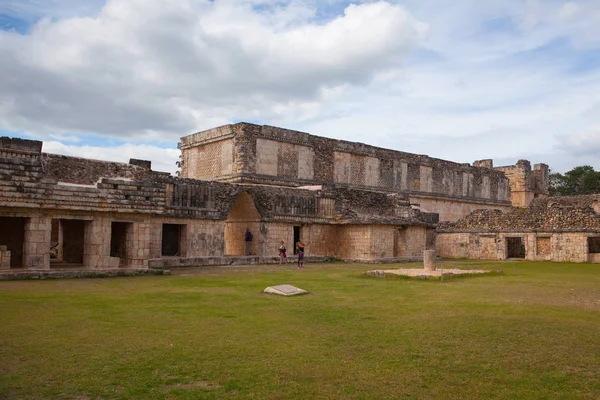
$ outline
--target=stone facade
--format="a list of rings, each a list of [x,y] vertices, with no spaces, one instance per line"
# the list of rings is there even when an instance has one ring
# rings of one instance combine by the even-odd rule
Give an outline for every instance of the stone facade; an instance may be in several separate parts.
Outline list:
[[[490,208],[508,211],[511,207],[510,181],[504,171],[491,168],[491,163],[477,162],[472,166],[409,153],[380,148],[363,144],[325,138],[277,127],[238,123],[201,132],[181,138],[181,177],[198,179],[209,179],[226,182],[272,184],[291,187],[318,185],[358,188],[406,194],[412,203],[420,206],[424,211],[438,213],[442,221],[459,219],[475,209]],[[545,177],[539,174],[538,192],[543,193],[542,183],[547,181],[547,172]],[[214,161],[208,166],[202,163],[206,159]]]
[[[536,198],[543,197],[547,197],[549,193],[549,167],[545,164],[535,164],[532,171],[530,161],[524,160],[519,160],[516,165],[499,167],[493,169],[501,171],[510,179],[510,198],[513,205],[519,207],[526,207]],[[490,162],[489,167],[493,167]]]
[[[500,260],[514,258],[520,258],[530,260],[541,260],[583,262],[600,262],[600,194],[586,196],[571,196],[534,199],[527,209],[519,208],[508,214],[493,210],[479,210],[454,223],[443,223],[438,226],[436,240],[437,252],[441,257]]]
[[[505,212],[512,210],[511,199],[518,205],[527,204],[530,198],[537,198],[532,204],[547,194],[547,167],[536,165],[533,172],[525,160],[512,167],[493,168],[491,160],[476,161],[473,166],[351,142],[330,139],[274,127],[243,123],[216,128],[181,138],[180,177],[151,170],[151,162],[134,158],[127,164],[42,153],[42,142],[1,137],[0,142],[0,268],[46,270],[53,268],[124,269],[237,262],[261,262],[276,259],[281,240],[293,259],[295,242],[301,239],[308,245],[307,255],[365,261],[420,258],[425,250],[436,249],[442,255],[476,258],[504,258],[516,254],[533,259],[596,259],[600,244],[595,232],[570,232],[546,215],[557,230],[530,231]],[[248,257],[243,236],[247,228],[254,234]],[[582,220],[596,218],[587,212],[575,213]],[[438,221],[458,221],[456,225],[442,224],[436,233]],[[600,203],[585,206],[600,211]]]
[[[173,177],[168,174],[152,171],[149,162],[134,159],[128,164],[99,161],[42,153],[42,142],[2,138],[0,167],[0,267],[39,269],[67,267],[83,267],[91,269],[120,268],[146,268],[157,260],[165,261],[162,265],[183,265],[185,260],[209,259],[215,262],[245,255],[244,233],[247,227],[254,235],[250,251],[254,257],[275,257],[281,240],[285,241],[291,254],[298,238],[311,243],[307,253],[312,256],[360,259],[364,260],[418,255],[426,245],[425,233],[433,230],[438,220],[436,214],[424,212],[412,206],[407,195],[368,190],[320,186],[305,188],[221,182]],[[195,171],[238,170],[240,166],[223,154],[226,144],[222,144],[209,160],[209,165],[196,164]],[[278,147],[277,152],[299,154],[297,174],[307,176],[310,157],[297,148],[283,144]],[[394,240],[397,229],[409,232],[402,249],[398,251]],[[356,231],[368,232],[365,241],[354,235]]]

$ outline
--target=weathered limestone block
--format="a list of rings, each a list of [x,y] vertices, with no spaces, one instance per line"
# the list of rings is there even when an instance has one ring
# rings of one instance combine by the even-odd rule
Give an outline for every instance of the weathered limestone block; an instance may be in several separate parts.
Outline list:
[[[7,249],[7,246],[0,246],[0,269],[10,269],[11,256],[11,252]]]
[[[109,267],[112,268],[119,268],[120,264],[120,258],[118,257],[109,257]]]
[[[435,271],[436,269],[436,261],[435,250],[425,250],[423,253],[424,269],[428,271]]]
[[[91,268],[104,268],[109,267],[110,263],[111,224],[109,218],[97,218],[97,219],[87,222],[84,227],[84,266]]]
[[[36,269],[49,269],[51,240],[51,219],[46,215],[40,215],[29,218],[25,224],[24,231],[24,264],[27,268]]]

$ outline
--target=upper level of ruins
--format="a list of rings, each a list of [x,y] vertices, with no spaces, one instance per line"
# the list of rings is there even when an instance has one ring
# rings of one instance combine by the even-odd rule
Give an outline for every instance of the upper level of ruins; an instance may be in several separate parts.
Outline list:
[[[238,195],[245,192],[253,198],[263,221],[303,221],[350,224],[370,223],[433,226],[438,221],[437,214],[426,213],[412,207],[407,196],[365,190],[353,191],[342,188],[302,188],[239,184],[172,177],[169,173],[153,171],[149,161],[133,159],[126,163],[96,160],[52,154],[42,152],[42,142],[14,138],[0,137],[0,207],[27,209],[45,209],[93,212],[112,212],[154,215],[182,218],[226,219]]]
[[[510,183],[510,198],[513,205],[519,207],[527,207],[536,198],[541,198],[549,196],[549,167],[545,164],[535,164],[532,170],[529,160],[520,160],[513,166],[500,166],[493,169],[504,172],[509,179]]]
[[[262,126],[246,123],[239,123],[219,127],[182,137],[179,146],[181,150],[181,175],[188,178],[234,182],[255,183],[288,186],[300,186],[322,184],[394,192],[402,192],[418,198],[434,198],[452,201],[466,201],[506,206],[510,204],[512,188],[516,193],[521,187],[525,191],[533,191],[532,186],[540,193],[547,193],[547,165],[545,176],[538,168],[532,173],[519,163],[511,173],[508,167],[492,168],[491,160],[478,161],[472,166],[415,154],[381,148],[360,143],[331,139],[271,126]],[[535,197],[533,193],[521,196],[528,199]],[[523,184],[513,185],[513,181],[523,180]]]

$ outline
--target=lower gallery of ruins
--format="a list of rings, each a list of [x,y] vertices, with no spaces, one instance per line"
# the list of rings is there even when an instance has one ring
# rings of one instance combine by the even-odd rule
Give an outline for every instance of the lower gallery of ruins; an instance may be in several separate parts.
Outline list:
[[[180,138],[180,176],[152,171],[150,161],[133,159],[127,164],[43,153],[43,142],[4,137],[0,138],[0,269],[48,269],[69,267],[95,269],[156,268],[186,265],[226,264],[237,258],[249,263],[275,261],[282,240],[293,259],[297,241],[310,242],[306,255],[314,257],[369,261],[421,259],[424,250],[434,250],[439,257],[500,260],[509,258],[600,263],[600,196],[548,197],[548,166],[521,160],[515,166],[494,167],[491,160],[479,160],[470,165],[361,144],[325,138],[275,127],[240,123],[216,128]],[[245,233],[248,229],[253,237],[246,255]]]

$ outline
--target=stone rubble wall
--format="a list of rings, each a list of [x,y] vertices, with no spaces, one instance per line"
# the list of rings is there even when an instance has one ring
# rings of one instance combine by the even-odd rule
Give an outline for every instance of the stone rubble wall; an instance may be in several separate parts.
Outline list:
[[[588,253],[588,238],[593,237],[600,237],[600,231],[595,233],[575,232],[524,232],[496,233],[438,232],[436,240],[436,252],[440,257],[449,258],[460,258],[494,260],[502,260],[507,259],[507,247],[506,238],[520,237],[526,251],[524,259],[534,261],[581,262],[600,262],[600,255]]]
[[[596,211],[595,206],[600,212],[600,195],[590,195],[586,196],[572,196],[541,198],[535,199],[527,209],[514,209],[508,213],[497,210],[483,209],[475,211],[455,223],[447,222],[441,223],[438,227],[438,231],[474,230],[479,231],[520,231],[533,230],[556,231],[573,231],[600,230],[600,214]]]
[[[40,158],[45,178],[68,183],[88,185],[94,185],[102,178],[110,178],[139,181],[155,179],[159,177],[165,177],[171,175],[167,173],[158,172],[142,166],[141,160],[133,160],[134,164],[130,164],[96,160],[60,155],[45,153],[41,153]]]
[[[525,249],[525,259],[540,261],[544,260],[578,262],[600,262],[600,253],[590,252],[589,240],[600,237],[600,195],[586,195],[543,198],[535,199],[527,209],[515,209],[508,214],[497,210],[478,210],[454,223],[445,222],[438,225],[436,243],[438,254],[443,257],[481,259],[504,259],[508,258],[507,238],[520,238]]]

